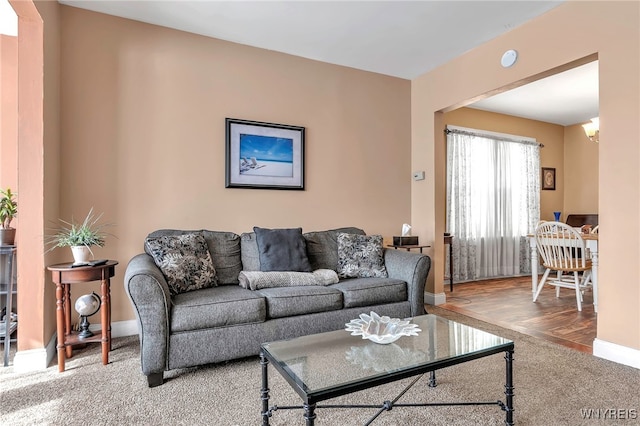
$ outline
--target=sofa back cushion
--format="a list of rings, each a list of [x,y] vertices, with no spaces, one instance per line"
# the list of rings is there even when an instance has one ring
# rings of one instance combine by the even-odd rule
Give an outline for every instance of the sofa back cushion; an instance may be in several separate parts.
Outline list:
[[[255,232],[241,233],[241,252],[242,270],[247,271],[260,271],[260,265],[259,252]]]
[[[363,229],[352,227],[343,227],[336,229],[303,233],[306,242],[307,256],[312,270],[325,269],[338,270],[338,248],[337,237],[338,233],[345,233],[361,235],[366,235]],[[261,271],[259,253],[255,232],[241,233],[241,248],[242,270],[247,271]]]
[[[354,227],[345,227],[337,229],[304,233],[303,235],[307,243],[307,254],[312,270],[323,269],[329,269],[337,271],[338,267],[338,249],[337,234],[344,233],[360,235],[366,235],[362,229]]]
[[[239,284],[238,277],[242,267],[240,244],[240,236],[232,232],[227,232],[203,230],[184,230],[165,229],[155,231],[149,234],[147,238],[156,238],[169,235],[181,235],[189,233],[202,233],[207,243],[212,262],[216,271],[218,285],[222,285]],[[149,253],[145,244],[145,252]]]
[[[239,284],[238,277],[242,269],[241,254],[240,245],[241,243],[239,235],[232,232],[208,231],[204,229],[203,234],[207,242],[212,258],[212,260],[217,272],[218,280],[218,285]]]

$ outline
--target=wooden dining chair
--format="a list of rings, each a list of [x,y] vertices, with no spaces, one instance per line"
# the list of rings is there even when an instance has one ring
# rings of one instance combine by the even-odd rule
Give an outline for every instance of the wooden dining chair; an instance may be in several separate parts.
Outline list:
[[[591,286],[591,260],[581,234],[572,227],[562,222],[544,222],[537,226],[535,232],[535,239],[538,252],[542,258],[543,265],[546,269],[537,287],[533,299],[535,303],[545,284],[556,286],[556,297],[559,297],[560,288],[575,289],[578,312],[582,310],[583,293],[586,288]],[[555,277],[549,278],[552,271],[556,272]]]

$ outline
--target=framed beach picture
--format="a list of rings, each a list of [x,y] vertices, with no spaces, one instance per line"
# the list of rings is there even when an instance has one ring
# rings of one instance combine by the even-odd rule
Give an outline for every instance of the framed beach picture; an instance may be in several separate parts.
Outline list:
[[[304,162],[305,128],[297,126],[261,122],[238,119],[226,118],[226,176],[225,187],[232,188],[285,189],[304,190]]]

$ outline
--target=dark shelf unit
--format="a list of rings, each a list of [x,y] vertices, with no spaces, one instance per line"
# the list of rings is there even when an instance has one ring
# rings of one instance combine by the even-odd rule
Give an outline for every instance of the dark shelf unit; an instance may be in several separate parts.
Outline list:
[[[0,309],[5,312],[5,316],[4,321],[0,321],[0,341],[2,341],[4,348],[4,366],[8,366],[9,362],[9,352],[11,342],[16,342],[18,325],[17,321],[11,321],[11,312],[16,311],[14,301],[17,296],[17,273],[16,246],[0,246]]]

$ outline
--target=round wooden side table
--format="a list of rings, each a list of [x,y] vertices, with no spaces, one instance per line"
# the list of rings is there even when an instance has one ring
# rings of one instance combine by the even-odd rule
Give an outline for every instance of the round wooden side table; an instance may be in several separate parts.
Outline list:
[[[111,314],[110,291],[110,278],[114,276],[117,261],[109,260],[105,264],[93,266],[72,267],[73,263],[65,263],[48,266],[47,268],[52,274],[52,280],[56,285],[57,346],[59,372],[65,371],[65,358],[72,358],[72,347],[77,345],[100,342],[102,346],[102,364],[107,366],[109,353],[111,349]],[[91,282],[94,281],[101,281],[101,305],[100,309],[101,319],[101,333],[86,338],[80,339],[77,332],[72,330],[71,317],[71,296],[70,287],[74,284]]]

